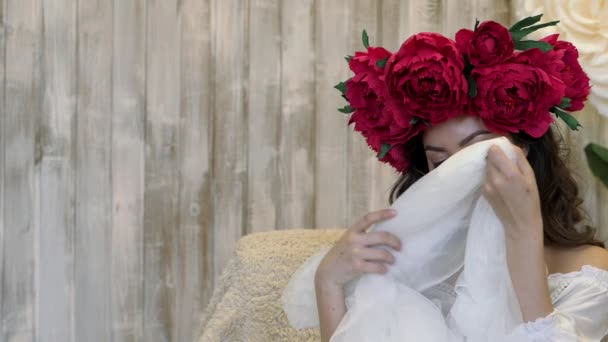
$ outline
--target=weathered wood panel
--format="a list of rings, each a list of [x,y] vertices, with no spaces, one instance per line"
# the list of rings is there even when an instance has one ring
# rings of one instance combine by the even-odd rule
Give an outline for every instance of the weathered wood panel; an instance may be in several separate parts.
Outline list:
[[[347,142],[350,129],[346,126],[348,118],[336,110],[344,105],[343,100],[333,87],[339,82],[348,78],[349,68],[343,64],[344,56],[350,53],[350,38],[352,27],[350,1],[342,0],[335,1],[320,1],[316,3],[315,14],[315,24],[316,81],[315,88],[316,92],[315,125],[316,142],[315,149],[315,228],[336,227],[343,227],[347,225],[347,170],[348,165]]]
[[[399,31],[399,24],[400,11],[399,6],[402,1],[398,0],[384,0],[380,2],[381,6],[379,22],[380,28],[380,34],[379,38],[382,45],[391,52],[397,51],[401,44],[404,36],[401,35]]]
[[[509,6],[511,2],[508,0],[476,0],[474,11],[469,15],[473,15],[475,19],[478,19],[481,21],[489,20],[493,20],[504,24],[510,26],[509,20],[511,19],[510,13],[511,13]],[[474,26],[475,20],[473,20],[472,26]]]
[[[201,158],[200,173],[200,187],[197,192],[200,205],[198,215],[199,229],[198,242],[194,252],[202,258],[199,271],[200,282],[198,291],[201,291],[197,309],[203,311],[212,295],[214,280],[213,255],[212,214],[214,206],[211,190],[212,154],[213,103],[214,91],[212,79],[213,75],[212,68],[211,37],[211,10],[209,1],[205,1],[199,11],[199,15],[192,19],[201,24],[199,28],[202,39],[200,50],[192,54],[193,60],[200,57],[201,61],[195,60],[191,62],[203,68],[199,73],[200,81],[195,78],[193,79],[200,83],[200,94],[196,101],[191,102],[196,105],[198,100],[201,132],[198,138],[200,145],[193,145],[194,152]],[[191,332],[195,335],[199,330],[199,326]],[[187,125],[183,122],[183,129],[187,129]],[[188,56],[188,52],[183,52],[184,56]],[[195,321],[199,316],[191,318]],[[184,297],[189,298],[187,292]]]
[[[415,32],[443,32],[442,27],[442,21],[443,5],[441,0],[425,0],[421,1],[409,1],[408,18],[401,18],[401,21],[405,21],[410,24],[409,29]],[[400,39],[404,40],[405,36]]]
[[[315,26],[314,11],[315,0],[301,0],[299,1],[281,1],[280,19],[281,23],[281,66],[280,95],[281,101],[278,152],[278,175],[279,179],[277,199],[278,207],[277,229],[284,229],[314,227],[314,174],[315,156],[314,152],[315,80]]]
[[[280,89],[281,75],[280,17],[279,0],[251,0],[249,6],[249,27],[247,41],[249,48],[247,114],[248,160],[247,171],[247,204],[245,232],[249,233],[276,229],[277,212],[280,206],[277,201],[278,189],[277,151],[278,143],[278,129],[280,122],[281,94]]]
[[[0,111],[3,115],[0,115],[0,275],[4,275],[4,237],[5,233],[4,220],[4,187],[5,151],[4,135],[5,127],[6,126],[4,113],[6,112],[5,101],[5,79],[6,61],[5,46],[7,30],[6,27],[6,12],[7,1],[3,0],[0,0]],[[4,315],[3,310],[0,310],[0,336],[4,336]],[[0,308],[3,306],[2,292],[0,292]]]
[[[77,60],[76,44],[77,40],[77,3],[73,0],[50,1],[46,0],[42,2],[43,41],[42,60],[42,69],[44,73],[42,94],[43,98],[40,122],[40,150],[39,187],[40,227],[37,240],[38,254],[38,273],[36,285],[38,308],[36,315],[37,339],[43,341],[74,341],[74,323],[74,256],[75,150],[74,131],[76,116],[76,94],[77,78],[75,65]]]
[[[183,0],[179,9],[181,36],[180,79],[180,104],[178,152],[178,161],[180,185],[178,224],[177,231],[175,293],[174,332],[172,341],[194,341],[194,332],[198,329],[200,313],[207,302],[211,267],[208,261],[207,253],[209,223],[208,219],[209,211],[209,127],[210,89],[209,76],[210,70],[209,9],[208,2],[196,0]]]
[[[111,291],[112,341],[139,341],[143,340],[143,314],[144,298],[143,294],[144,240],[144,207],[145,141],[146,72],[145,68],[146,56],[146,0],[113,0],[113,9],[112,100],[111,129],[112,133],[111,160],[112,217],[111,238]]]
[[[180,86],[180,26],[178,18],[178,0],[155,0],[147,2],[147,45],[146,50],[147,60],[146,105],[146,144],[144,218],[144,302],[143,312],[145,341],[172,341],[175,337],[175,298],[177,269],[176,262],[179,221],[179,156]]]
[[[217,279],[233,252],[237,241],[243,233],[246,221],[247,185],[247,154],[246,137],[247,127],[246,102],[247,94],[244,86],[247,80],[246,68],[248,53],[246,46],[247,36],[247,23],[249,1],[233,0],[211,0],[212,30],[211,34],[212,50],[213,84],[214,90],[212,158],[212,185],[211,192],[214,204],[212,223],[214,269],[212,278]]]
[[[457,1],[443,0],[442,9],[443,7],[442,18],[443,33],[451,37],[455,36],[456,32],[462,28],[474,28],[476,11],[475,10],[477,1]],[[485,20],[485,18],[480,18],[480,20]]]
[[[3,252],[1,286],[2,308],[1,307],[2,328],[0,339],[4,341],[30,341],[35,339],[35,313],[36,301],[35,286],[37,266],[35,262],[35,232],[40,229],[36,211],[38,198],[36,190],[35,169],[37,158],[37,133],[40,117],[41,80],[39,58],[41,46],[41,11],[39,2],[32,0],[6,0],[4,16],[7,29],[5,41],[5,85],[3,118],[4,122],[2,135],[4,152],[3,198],[4,229],[2,233]]]
[[[112,3],[104,0],[78,1],[78,47],[77,80],[78,111],[76,123],[76,202],[74,256],[75,297],[74,301],[75,341],[110,340],[112,328],[111,315],[111,257],[112,193],[111,170],[112,56]]]

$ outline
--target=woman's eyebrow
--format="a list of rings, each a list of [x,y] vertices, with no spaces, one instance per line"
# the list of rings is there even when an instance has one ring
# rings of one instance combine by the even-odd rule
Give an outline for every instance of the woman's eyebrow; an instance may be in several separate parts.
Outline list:
[[[489,134],[492,133],[486,130],[479,130],[475,132],[474,132],[468,136],[463,139],[459,144],[459,146],[463,147],[466,145],[473,139],[479,135],[485,134]],[[445,152],[447,151],[443,148],[431,145],[426,145],[424,148],[425,151],[430,151]]]
[[[462,148],[463,147],[466,145],[473,139],[479,135],[486,134],[492,133],[490,132],[486,130],[479,130],[471,134],[462,140],[459,144]]]

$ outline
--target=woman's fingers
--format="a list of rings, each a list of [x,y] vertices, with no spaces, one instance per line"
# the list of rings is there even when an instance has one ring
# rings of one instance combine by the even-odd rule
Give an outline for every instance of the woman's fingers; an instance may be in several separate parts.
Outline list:
[[[375,246],[384,245],[391,247],[396,250],[401,250],[401,243],[398,237],[388,232],[382,231],[373,231],[368,233],[363,236],[363,245],[369,247]]]
[[[362,259],[373,262],[378,262],[390,264],[394,264],[395,258],[388,250],[380,248],[361,248],[354,251],[353,254]]]
[[[500,147],[496,145],[492,145],[488,151],[488,164],[494,166],[507,180],[511,180],[516,177],[520,173],[518,167],[511,161]]]
[[[486,183],[490,183],[493,190],[499,190],[506,185],[509,186],[508,182],[513,181],[514,177],[508,178],[503,172],[496,164],[492,162],[488,162],[486,168]]]
[[[386,272],[387,271],[387,267],[383,264],[374,262],[370,262],[360,259],[356,264],[355,262],[354,268],[356,272],[365,273],[377,273],[381,274]]]
[[[489,199],[497,197],[498,195],[495,185],[498,181],[499,184],[501,176],[500,171],[496,167],[489,163],[488,163],[486,167],[486,173],[484,182],[482,186],[482,190],[485,197]]]
[[[533,170],[530,164],[527,159],[526,155],[520,149],[516,152],[518,153],[516,162],[517,166],[521,173],[527,177],[535,179],[535,175]]]
[[[351,229],[355,231],[362,232],[366,231],[371,225],[376,223],[393,217],[396,215],[396,211],[393,209],[384,209],[377,211],[368,213],[355,223]]]
[[[495,204],[504,204],[504,190],[508,188],[513,186],[513,179],[508,179],[498,167],[494,163],[488,162],[486,169],[486,178],[482,189],[486,198]]]
[[[486,180],[491,182],[495,190],[502,192],[506,191],[510,193],[521,191],[531,192],[531,187],[535,184],[535,177],[534,172],[521,148],[516,148],[516,160],[512,162],[500,148],[496,146],[492,146],[488,152],[488,158]]]

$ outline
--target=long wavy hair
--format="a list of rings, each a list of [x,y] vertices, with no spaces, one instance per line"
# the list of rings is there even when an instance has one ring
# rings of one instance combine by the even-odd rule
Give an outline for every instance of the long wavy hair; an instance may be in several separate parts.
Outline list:
[[[534,171],[540,198],[544,230],[544,241],[545,245],[569,247],[579,246],[587,244],[604,247],[603,243],[595,238],[595,229],[586,224],[588,220],[588,215],[582,206],[583,201],[579,196],[579,190],[573,174],[565,162],[570,152],[560,135],[560,141],[556,140],[556,135],[551,127],[541,138],[533,138],[524,133],[512,134],[514,144],[528,150],[527,158]],[[408,172],[402,173],[391,189],[389,200],[390,205],[406,190],[429,171],[422,141],[422,134],[420,134],[408,142],[412,165]]]

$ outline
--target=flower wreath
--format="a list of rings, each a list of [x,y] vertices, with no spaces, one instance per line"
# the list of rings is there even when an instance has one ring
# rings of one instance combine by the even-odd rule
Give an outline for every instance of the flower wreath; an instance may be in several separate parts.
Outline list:
[[[354,122],[354,130],[361,133],[380,161],[388,163],[399,172],[407,172],[410,164],[406,143],[425,129],[463,113],[479,116],[489,129],[501,134],[524,132],[534,138],[541,137],[549,128],[554,119],[550,113],[564,120],[571,129],[576,130],[581,125],[569,112],[581,110],[590,91],[589,79],[578,62],[578,50],[571,43],[558,40],[558,33],[539,40],[524,40],[525,36],[543,27],[556,25],[558,21],[539,24],[542,14],[520,20],[508,29],[495,21],[476,22],[474,30],[462,29],[455,34],[455,41],[437,33],[424,32],[413,35],[404,42],[395,54],[382,47],[369,46],[368,34],[363,30],[362,39],[366,51],[345,58],[355,76],[335,86],[349,103],[338,111],[351,115],[348,125]]]

